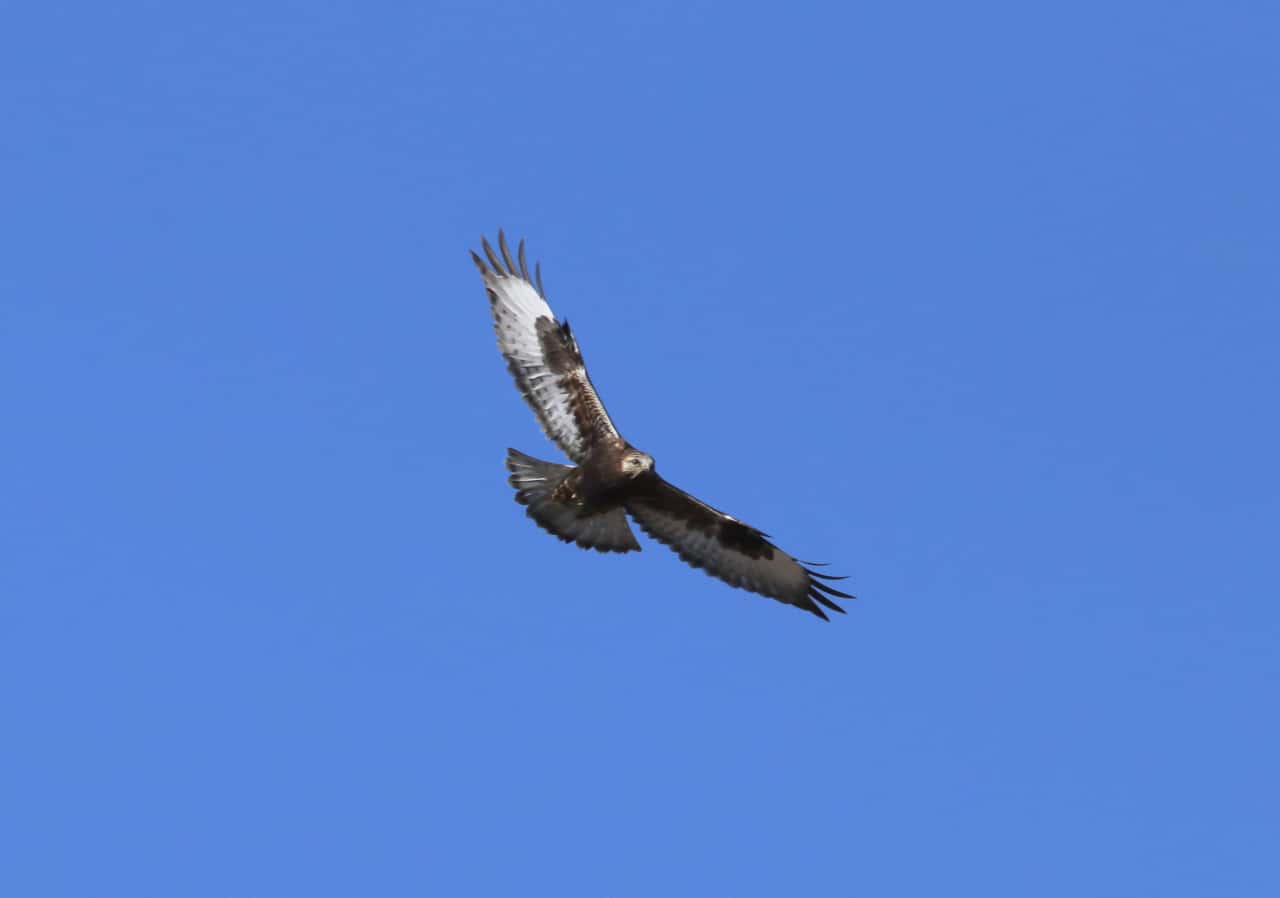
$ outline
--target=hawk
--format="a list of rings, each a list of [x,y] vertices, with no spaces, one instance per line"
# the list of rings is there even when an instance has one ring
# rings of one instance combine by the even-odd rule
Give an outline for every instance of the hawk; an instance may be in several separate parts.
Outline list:
[[[845,613],[831,598],[854,598],[823,581],[846,579],[814,571],[768,541],[765,533],[700,501],[659,477],[652,457],[631,445],[616,429],[588,375],[580,348],[567,321],[559,322],[546,301],[539,264],[531,277],[521,239],[514,260],[502,230],[498,231],[498,252],[482,237],[483,256],[471,252],[489,297],[499,347],[519,390],[546,433],[575,465],[552,464],[509,448],[506,463],[517,500],[537,525],[564,541],[597,551],[625,553],[642,549],[628,525],[628,515],[646,534],[673,549],[682,560],[733,586],[790,604],[827,620],[824,609]]]

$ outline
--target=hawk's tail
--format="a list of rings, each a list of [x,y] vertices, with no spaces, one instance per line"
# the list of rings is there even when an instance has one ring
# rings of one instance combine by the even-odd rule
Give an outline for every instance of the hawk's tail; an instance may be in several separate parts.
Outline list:
[[[539,460],[509,448],[506,465],[511,474],[508,481],[516,490],[516,501],[527,507],[526,513],[542,528],[566,542],[573,542],[584,548],[617,552],[638,551],[640,547],[631,531],[622,508],[618,507],[601,512],[587,513],[578,505],[557,501],[553,495],[556,488],[574,469],[568,466]]]

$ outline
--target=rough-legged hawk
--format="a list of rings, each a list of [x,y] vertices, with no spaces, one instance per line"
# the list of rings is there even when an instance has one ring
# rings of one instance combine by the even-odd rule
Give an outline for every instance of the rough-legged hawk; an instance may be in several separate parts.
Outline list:
[[[609,553],[641,550],[628,524],[627,514],[650,536],[672,548],[685,562],[735,586],[793,605],[827,620],[824,608],[844,613],[830,597],[853,598],[822,581],[845,579],[815,572],[769,542],[764,533],[704,503],[665,481],[657,474],[653,457],[634,448],[619,434],[591,383],[577,342],[566,322],[558,322],[546,301],[538,266],[531,278],[521,240],[514,261],[503,234],[499,230],[499,254],[482,238],[485,259],[472,252],[490,300],[498,343],[518,387],[546,433],[577,467],[541,461],[509,448],[506,465],[519,502],[538,525],[564,541]]]

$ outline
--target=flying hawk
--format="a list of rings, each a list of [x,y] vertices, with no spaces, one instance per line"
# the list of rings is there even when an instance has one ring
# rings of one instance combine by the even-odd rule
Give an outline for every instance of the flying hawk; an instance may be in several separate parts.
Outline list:
[[[627,522],[628,513],[644,532],[673,549],[684,560],[729,584],[799,607],[827,621],[823,608],[845,613],[830,597],[855,598],[822,581],[846,579],[815,572],[768,541],[764,533],[696,499],[658,476],[652,456],[636,449],[618,433],[587,373],[581,352],[567,322],[558,322],[546,300],[539,265],[531,278],[521,240],[514,261],[501,229],[497,237],[500,254],[482,237],[484,258],[472,251],[489,297],[499,346],[520,391],[546,433],[574,463],[573,467],[536,459],[510,448],[506,463],[517,500],[537,524],[563,541],[604,552],[628,552],[641,550]]]

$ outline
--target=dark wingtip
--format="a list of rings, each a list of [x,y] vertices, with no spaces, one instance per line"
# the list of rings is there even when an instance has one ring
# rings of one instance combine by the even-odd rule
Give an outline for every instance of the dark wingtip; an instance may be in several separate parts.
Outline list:
[[[521,277],[527,282],[531,282],[529,272],[526,261],[525,248],[525,239],[521,238],[518,245],[517,254]]]
[[[503,266],[493,248],[487,239],[482,235],[481,240],[482,244],[482,248],[495,274],[501,275],[503,272]],[[500,229],[499,234],[502,234]]]
[[[518,276],[517,268],[511,255],[505,235],[501,227],[498,232],[498,239],[500,251],[505,264],[506,272],[511,276]]]
[[[800,606],[802,609],[811,613],[825,622],[830,622],[830,618],[822,611],[822,609],[812,602]],[[837,608],[836,610],[842,610]]]
[[[847,580],[849,576],[841,575],[832,575],[812,570],[810,567],[804,567],[804,571],[808,575],[811,591],[818,591],[848,599],[856,599],[856,596],[841,591],[822,581],[832,581]],[[819,563],[811,562],[804,562],[805,565],[814,565]]]
[[[822,581],[847,579],[848,577],[825,574],[814,571],[807,567],[802,568],[808,577],[808,590],[805,598],[811,603],[816,602],[831,610],[846,615],[846,610],[834,602],[830,597],[835,597],[852,600],[857,598],[853,595],[849,594],[835,588]],[[803,562],[807,565],[812,565],[817,563],[811,562]]]
[[[824,583],[817,581],[811,581],[810,585],[812,590],[846,599],[854,600],[856,596],[838,590]]]
[[[820,593],[815,591],[810,591],[809,596],[827,608],[842,614],[847,613],[844,609],[828,598]]]

